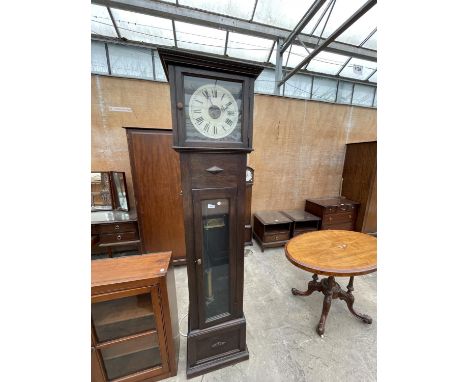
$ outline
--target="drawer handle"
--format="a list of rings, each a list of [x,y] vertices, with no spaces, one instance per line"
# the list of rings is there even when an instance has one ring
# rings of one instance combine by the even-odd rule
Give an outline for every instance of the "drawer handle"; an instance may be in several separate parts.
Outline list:
[[[122,236],[121,238],[121,235],[117,235],[117,240],[121,240]]]
[[[352,216],[351,213],[350,215],[348,215],[351,220]]]
[[[120,229],[119,225],[115,225],[115,230],[119,230]]]
[[[275,236],[275,240],[278,240],[278,236]]]

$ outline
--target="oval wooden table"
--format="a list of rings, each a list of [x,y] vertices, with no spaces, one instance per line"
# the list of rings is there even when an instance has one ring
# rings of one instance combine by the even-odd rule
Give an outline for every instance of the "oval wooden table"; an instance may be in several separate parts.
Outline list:
[[[359,232],[339,230],[324,230],[302,234],[293,238],[285,245],[285,253],[288,260],[296,266],[306,271],[313,273],[312,279],[308,284],[308,289],[303,292],[292,287],[292,294],[306,297],[316,290],[325,294],[321,316],[316,332],[323,337],[325,329],[325,324],[332,300],[338,298],[345,301],[352,314],[368,324],[372,324],[372,318],[366,315],[357,313],[353,307],[354,302],[353,289],[354,276],[363,275],[377,271],[376,256],[376,247],[377,241],[375,237]],[[350,277],[346,293],[335,280],[335,277]],[[318,274],[329,276],[318,281]]]

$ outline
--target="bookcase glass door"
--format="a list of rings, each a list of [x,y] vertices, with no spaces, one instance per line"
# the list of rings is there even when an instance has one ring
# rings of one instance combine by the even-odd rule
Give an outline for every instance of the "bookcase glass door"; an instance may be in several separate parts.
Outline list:
[[[103,342],[132,335],[156,329],[156,322],[150,293],[140,294],[92,304],[92,316],[96,337],[99,342]]]
[[[161,353],[159,348],[157,334],[153,333],[143,335],[120,342],[108,347],[101,349],[102,358],[107,377],[110,380],[126,376],[134,373],[162,366]]]

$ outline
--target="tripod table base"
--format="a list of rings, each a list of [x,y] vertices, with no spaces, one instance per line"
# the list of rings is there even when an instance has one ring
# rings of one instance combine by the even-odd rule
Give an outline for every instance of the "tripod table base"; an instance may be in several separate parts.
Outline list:
[[[319,335],[323,336],[325,329],[325,324],[330,308],[332,300],[337,298],[345,301],[350,312],[355,316],[367,324],[372,324],[372,318],[367,315],[358,313],[353,309],[354,299],[352,292],[354,290],[353,286],[354,276],[351,276],[347,288],[347,292],[343,290],[335,280],[335,276],[330,276],[319,281],[317,274],[314,274],[311,281],[308,284],[308,289],[305,291],[300,291],[295,288],[292,288],[292,295],[307,296],[311,294],[315,291],[321,292],[325,295],[323,305],[322,312],[319,323],[316,330]]]

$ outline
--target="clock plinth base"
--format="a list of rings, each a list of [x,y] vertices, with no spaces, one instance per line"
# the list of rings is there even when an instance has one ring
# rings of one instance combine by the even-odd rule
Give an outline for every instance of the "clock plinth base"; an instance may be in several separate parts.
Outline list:
[[[246,360],[250,357],[246,343],[246,321],[244,316],[243,318],[228,321],[212,327],[204,329],[189,331],[187,338],[187,378],[195,377],[227,366],[232,364]]]

